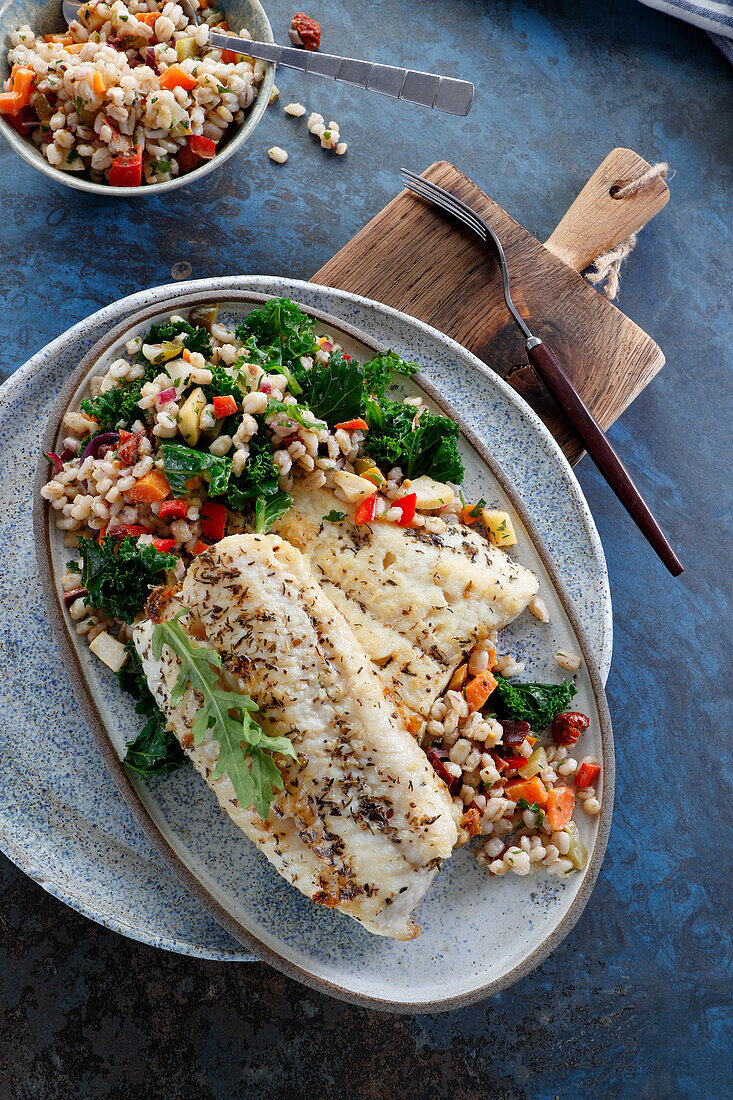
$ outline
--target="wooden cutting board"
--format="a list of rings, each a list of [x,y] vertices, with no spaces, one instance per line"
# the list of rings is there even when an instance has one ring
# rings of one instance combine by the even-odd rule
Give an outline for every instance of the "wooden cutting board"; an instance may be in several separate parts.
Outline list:
[[[631,150],[615,149],[594,173],[544,246],[452,164],[438,161],[422,174],[467,202],[481,214],[501,239],[507,256],[514,302],[533,330],[553,350],[603,428],[608,428],[663,366],[665,359],[659,347],[645,332],[594,289],[579,274],[597,256],[637,231],[667,203],[670,190],[658,176],[636,193],[618,200],[611,195],[613,187],[639,177],[650,165]],[[582,457],[582,445],[528,364],[522,335],[510,318],[503,300],[499,268],[474,234],[405,190],[380,212],[310,280],[372,298],[426,322],[465,346],[505,379],[528,401],[548,426],[572,463]]]

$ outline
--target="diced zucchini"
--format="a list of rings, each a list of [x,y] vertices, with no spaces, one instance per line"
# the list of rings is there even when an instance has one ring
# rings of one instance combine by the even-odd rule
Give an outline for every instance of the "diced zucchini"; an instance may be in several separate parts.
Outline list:
[[[197,53],[197,46],[195,38],[192,36],[178,38],[175,43],[175,48],[178,62],[195,57]]]
[[[451,504],[454,498],[454,492],[451,487],[428,476],[424,475],[401,487],[397,494],[399,498],[416,493],[416,509],[421,510],[435,510]]]
[[[129,657],[124,645],[105,631],[96,636],[89,644],[90,650],[108,667],[114,672],[118,672],[124,665]]]
[[[525,779],[531,778],[546,769],[548,765],[546,752],[543,747],[538,745],[533,751],[528,759],[526,764],[518,769],[518,773]]]
[[[334,481],[344,494],[350,503],[359,503],[373,495],[376,487],[372,481],[347,471],[337,471],[334,476]]]
[[[195,446],[199,439],[201,432],[199,422],[201,414],[207,403],[205,394],[201,387],[196,387],[187,398],[180,410],[179,417],[179,432],[189,446]]]
[[[588,854],[575,821],[572,820],[565,826],[564,831],[570,836],[570,847],[566,857],[571,860],[576,870],[583,870],[587,863]]]
[[[490,542],[499,547],[515,545],[517,541],[511,518],[506,511],[498,509],[482,509],[482,517],[487,530]]]

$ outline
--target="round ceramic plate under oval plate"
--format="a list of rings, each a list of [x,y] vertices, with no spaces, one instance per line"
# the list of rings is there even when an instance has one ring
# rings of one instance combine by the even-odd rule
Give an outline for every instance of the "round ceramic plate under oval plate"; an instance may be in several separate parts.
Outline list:
[[[512,391],[461,348],[424,325],[358,297],[292,281],[256,277],[156,288],[105,309],[49,346],[5,386],[7,412],[0,414],[0,446],[11,474],[0,521],[4,545],[14,547],[4,581],[3,635],[14,674],[0,700],[3,734],[3,849],[25,870],[55,894],[105,925],[160,946],[226,960],[248,958],[205,913],[280,968],[337,996],[399,1010],[447,1008],[495,992],[527,972],[565,936],[577,918],[596,878],[610,822],[613,776],[611,735],[594,650],[606,673],[610,652],[610,607],[604,565],[591,519],[569,468],[541,424]],[[286,885],[219,811],[197,777],[180,773],[150,785],[132,783],[108,751],[116,779],[155,845],[146,844],[101,767],[86,726],[80,719],[48,630],[31,558],[28,471],[37,456],[52,400],[94,338],[107,333],[92,357],[97,371],[116,354],[122,337],[108,332],[117,320],[144,331],[154,317],[213,295],[233,318],[257,304],[252,293],[287,294],[309,308],[327,308],[331,317],[320,326],[336,333],[348,350],[365,357],[385,343],[422,364],[429,397],[444,403],[427,381],[434,378],[462,417],[468,493],[509,501],[521,533],[518,558],[538,572],[553,614],[549,627],[523,616],[506,647],[527,657],[532,677],[558,677],[551,655],[558,644],[581,646],[586,661],[579,675],[578,705],[594,719],[585,750],[604,757],[604,809],[600,819],[581,821],[591,856],[587,870],[563,883],[542,874],[531,879],[490,879],[465,848],[448,863],[417,912],[423,935],[407,946],[371,936],[346,916],[320,911]],[[98,738],[120,750],[134,715],[96,661],[66,633],[67,658],[85,669],[76,679]],[[509,468],[553,542],[562,573],[582,598],[580,612],[593,638],[590,645],[515,491],[485,452],[473,426]],[[155,854],[155,846],[198,893],[201,909]],[[55,546],[55,570],[63,567],[64,553]],[[144,320],[130,321],[131,312],[146,307]],[[349,327],[354,321],[370,334],[361,336]]]

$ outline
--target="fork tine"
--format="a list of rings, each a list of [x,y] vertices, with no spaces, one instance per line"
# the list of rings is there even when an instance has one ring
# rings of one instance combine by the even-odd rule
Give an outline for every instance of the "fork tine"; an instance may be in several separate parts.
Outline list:
[[[408,188],[459,219],[472,228],[479,236],[484,237],[484,231],[480,221],[472,210],[447,193],[441,193],[440,189],[436,190],[425,180],[421,177],[411,175],[408,177],[403,171],[403,181]]]
[[[473,210],[454,196],[421,177],[414,174],[403,168],[401,172],[403,181],[409,189],[427,199],[471,228],[482,240],[486,241],[486,231],[480,218]]]

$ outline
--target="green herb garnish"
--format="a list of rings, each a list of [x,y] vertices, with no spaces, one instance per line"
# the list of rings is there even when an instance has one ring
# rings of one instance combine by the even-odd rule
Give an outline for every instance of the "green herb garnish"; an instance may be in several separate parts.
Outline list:
[[[544,822],[544,813],[536,802],[529,803],[526,799],[522,798],[517,802],[517,808],[521,811],[530,810],[535,815],[537,827],[541,827]]]
[[[324,522],[340,523],[346,519],[346,514],[342,512],[334,510],[332,510],[322,517]]]
[[[130,427],[137,419],[142,419],[145,415],[138,405],[142,395],[142,381],[119,385],[99,394],[95,399],[84,399],[81,403],[81,410],[96,421],[102,430],[111,430],[121,426]]]
[[[221,657],[215,649],[192,642],[178,621],[182,611],[175,619],[156,625],[153,631],[152,648],[154,657],[159,661],[165,644],[181,659],[181,669],[171,694],[171,704],[174,708],[181,702],[189,686],[203,700],[194,720],[192,730],[195,746],[204,743],[207,732],[219,743],[219,753],[212,779],[228,776],[240,804],[245,810],[253,806],[263,820],[267,819],[275,791],[283,789],[283,781],[272,754],[278,753],[296,760],[296,753],[289,738],[267,736],[251,715],[258,707],[247,694],[223,689],[218,677],[222,666]]]

